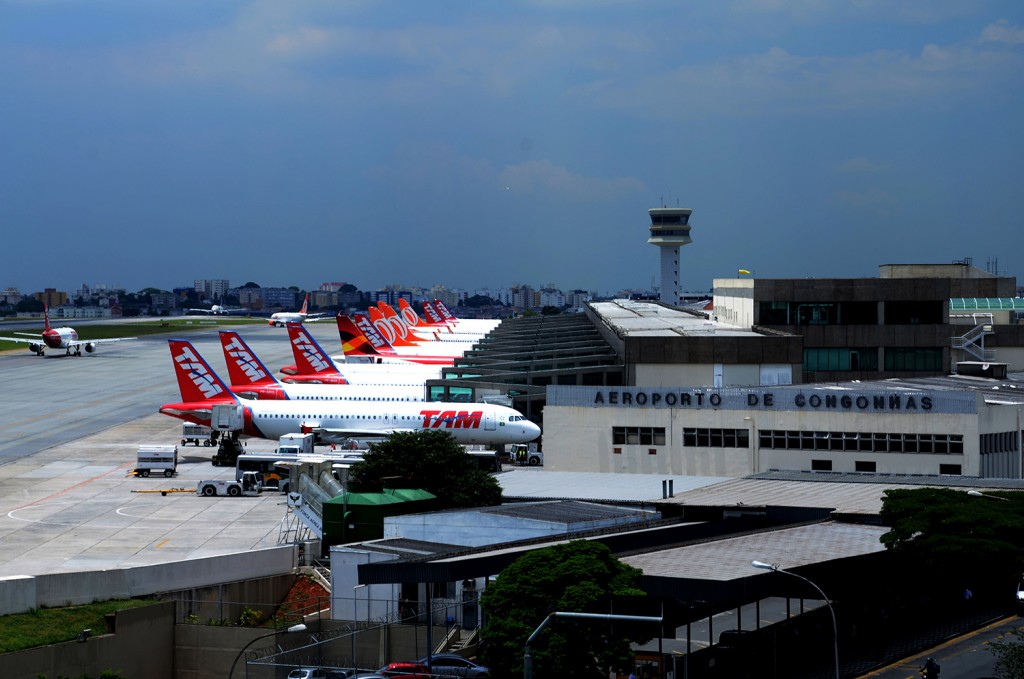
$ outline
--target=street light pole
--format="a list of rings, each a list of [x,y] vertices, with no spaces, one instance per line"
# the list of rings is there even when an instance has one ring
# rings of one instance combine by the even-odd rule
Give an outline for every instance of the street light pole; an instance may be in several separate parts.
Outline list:
[[[276,630],[273,632],[258,636],[251,640],[239,651],[234,660],[229,671],[228,679],[232,679],[234,670],[237,663],[244,653],[251,645],[257,641],[279,634],[281,632]],[[306,630],[306,625],[301,623],[287,628],[284,632],[287,633],[301,632]]]
[[[965,492],[972,497],[982,497],[996,500],[1005,501],[1010,501],[1009,498],[987,494],[981,492],[976,490],[969,490]]]
[[[778,564],[767,563],[755,560],[750,563],[753,568],[763,569],[786,574],[797,578],[807,583],[820,593],[828,608],[831,616],[833,628],[835,675],[836,679],[841,679],[839,663],[838,642],[838,628],[834,610],[831,602],[820,587],[806,577],[784,569]]]
[[[358,584],[353,587],[353,625],[351,637],[351,649],[353,670],[359,665],[356,661],[356,641],[355,641],[357,630],[357,604],[356,591],[367,586],[366,584]],[[369,597],[367,606],[369,619]]]

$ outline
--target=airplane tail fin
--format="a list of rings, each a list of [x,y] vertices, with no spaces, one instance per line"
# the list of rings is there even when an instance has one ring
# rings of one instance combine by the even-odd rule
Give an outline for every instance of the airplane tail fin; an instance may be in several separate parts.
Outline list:
[[[308,307],[309,295],[310,294],[306,293],[302,306],[299,313],[303,315],[307,315],[308,311]]]
[[[51,329],[49,320],[48,309],[48,305],[44,303],[44,333]]]
[[[169,345],[181,396],[182,402],[225,401],[238,401],[228,387],[201,356],[190,341],[170,339]]]
[[[375,325],[366,315],[360,314],[355,314],[352,320],[361,336],[371,348],[376,355],[380,355],[394,357],[398,355],[394,348],[387,339],[380,333]]]
[[[409,330],[411,325],[406,322],[403,316],[396,312],[394,308],[382,301],[379,301],[377,307],[384,319],[393,326],[398,337],[401,340],[412,341]],[[374,310],[371,307],[370,312]],[[396,344],[402,343],[400,341]]]
[[[291,346],[297,369],[297,374],[303,375],[326,374],[341,374],[329,356],[300,323],[287,323],[287,327]]]
[[[444,319],[431,302],[423,301],[421,304],[428,325],[433,326],[445,325],[446,323]]]
[[[229,379],[232,385],[237,386],[266,385],[275,385],[280,384],[269,370],[235,331],[220,331],[221,344],[228,370]]]
[[[395,347],[404,346],[416,346],[416,343],[409,341],[406,337],[408,331],[396,314],[394,322],[383,315],[378,307],[369,307],[368,312],[369,320],[383,338],[391,345]]]
[[[435,300],[434,303],[435,308],[445,321],[450,322],[457,322],[458,320],[441,300]]]
[[[406,325],[410,328],[426,325],[419,316],[413,307],[403,298],[399,298],[399,314]]]

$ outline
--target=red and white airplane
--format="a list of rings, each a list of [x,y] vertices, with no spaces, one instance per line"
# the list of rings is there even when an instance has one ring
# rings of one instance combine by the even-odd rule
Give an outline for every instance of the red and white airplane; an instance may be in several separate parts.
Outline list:
[[[243,400],[234,395],[188,340],[171,340],[169,346],[182,402],[165,404],[160,409],[161,413],[186,421],[210,426],[215,406],[237,408],[243,434],[277,441],[284,433],[313,432],[321,443],[339,443],[355,437],[386,436],[394,432],[436,430],[448,431],[459,444],[497,445],[528,442],[540,436],[540,428],[511,407],[486,403],[457,404],[442,402],[345,402],[339,401]]]
[[[277,380],[236,331],[220,331],[221,344],[227,366],[232,393],[244,398],[286,400],[409,401],[424,401],[424,381],[415,382],[376,384],[318,384],[314,383],[296,384],[284,384]]]
[[[106,344],[138,339],[133,337],[95,339],[91,340],[80,340],[77,332],[69,326],[51,328],[48,313],[48,307],[44,305],[44,330],[41,334],[29,333],[14,333],[35,339],[28,339],[21,337],[0,337],[0,340],[21,343],[27,343],[29,350],[40,356],[45,355],[46,349],[65,349],[65,355],[73,355],[80,356],[83,349],[88,353],[94,352],[99,344]]]
[[[360,314],[354,314],[352,320],[362,334],[380,355],[401,358],[412,362],[436,365],[453,365],[455,359],[461,357],[472,347],[472,343],[461,342],[449,343],[434,341],[410,341],[399,336],[400,322],[390,323],[376,307],[370,307],[370,317]]]
[[[440,378],[440,367],[414,363],[391,357],[379,357],[368,355],[331,357],[327,353],[301,324],[288,324],[289,338],[296,364],[281,367],[281,372],[287,375],[282,381],[291,383],[381,385],[418,383],[421,387],[427,379]],[[359,360],[365,358],[372,360]]]
[[[271,315],[268,320],[269,325],[279,327],[283,327],[289,322],[301,323],[308,321],[313,321],[322,320],[332,315],[328,313],[321,313],[311,314],[307,312],[309,296],[307,292],[302,306],[298,312],[278,312]]]

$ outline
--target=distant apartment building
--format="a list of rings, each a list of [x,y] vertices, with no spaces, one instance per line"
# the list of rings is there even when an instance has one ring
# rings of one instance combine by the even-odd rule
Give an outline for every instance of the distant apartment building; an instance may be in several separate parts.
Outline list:
[[[310,303],[313,308],[322,308],[337,307],[338,303],[339,293],[335,290],[324,290],[322,285],[320,290],[310,292]]]
[[[24,298],[18,289],[11,287],[0,290],[0,303],[11,305],[16,305]]]
[[[43,290],[45,291],[33,293],[33,298],[51,308],[67,304],[68,300],[67,292],[59,291],[53,288],[47,288]]]
[[[260,288],[263,306],[267,308],[297,309],[302,300],[296,301],[296,295],[295,291],[289,288]]]
[[[177,296],[173,293],[152,293],[150,296],[152,310],[157,313],[165,311],[172,311],[177,308]]]
[[[201,299],[210,300],[221,300],[227,293],[230,288],[228,279],[194,279],[194,289],[199,294]]]
[[[546,287],[538,291],[538,306],[542,308],[547,307],[564,308],[566,305],[566,297],[564,292],[550,287]]]

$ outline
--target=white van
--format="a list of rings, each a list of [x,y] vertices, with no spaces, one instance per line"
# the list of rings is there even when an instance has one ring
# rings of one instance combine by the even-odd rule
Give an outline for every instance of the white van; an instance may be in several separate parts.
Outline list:
[[[178,461],[178,447],[174,445],[140,445],[137,452],[137,463],[134,471],[137,476],[149,477],[153,473],[161,473],[166,477],[171,477],[175,474]]]

